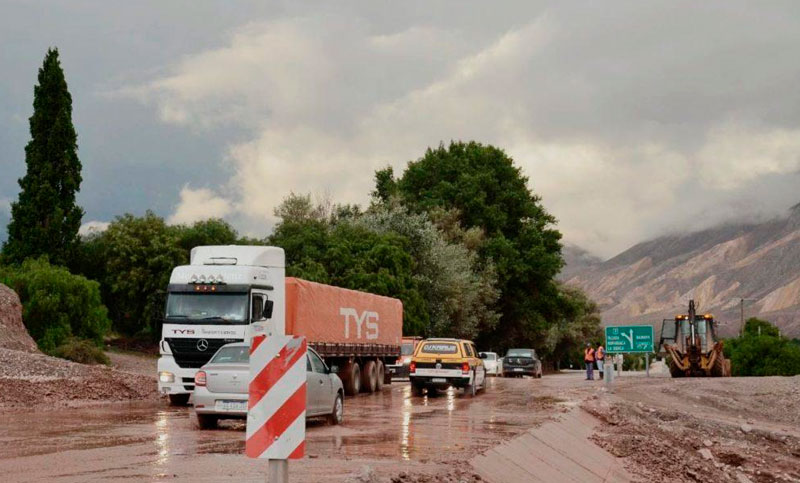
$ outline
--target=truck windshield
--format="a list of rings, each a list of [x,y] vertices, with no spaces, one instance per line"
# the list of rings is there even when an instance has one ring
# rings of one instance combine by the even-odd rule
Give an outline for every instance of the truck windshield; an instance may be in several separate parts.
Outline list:
[[[167,300],[166,309],[166,318],[179,323],[217,323],[221,322],[235,324],[245,324],[247,320],[248,297],[247,293],[220,293],[212,294],[204,293],[200,294],[192,293],[170,293]]]

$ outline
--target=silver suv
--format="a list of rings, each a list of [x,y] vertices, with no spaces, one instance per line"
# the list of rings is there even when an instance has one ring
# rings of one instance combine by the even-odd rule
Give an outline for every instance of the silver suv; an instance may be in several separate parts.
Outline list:
[[[245,343],[232,343],[221,347],[209,361],[197,371],[195,378],[194,408],[200,430],[215,428],[219,419],[245,419],[247,415],[249,372],[249,345]],[[343,419],[343,403],[344,391],[342,383],[338,376],[328,368],[320,357],[313,349],[309,348],[307,358],[307,399],[306,418],[326,416],[331,424],[340,424]]]

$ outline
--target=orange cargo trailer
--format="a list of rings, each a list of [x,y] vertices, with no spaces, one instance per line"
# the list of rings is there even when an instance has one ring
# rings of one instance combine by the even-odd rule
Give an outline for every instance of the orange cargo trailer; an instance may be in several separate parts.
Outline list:
[[[397,299],[308,281],[291,277],[285,279],[286,295],[286,334],[306,336],[309,345],[317,351],[331,368],[336,370],[344,384],[345,390],[350,396],[359,392],[372,392],[381,388],[382,384],[392,382],[386,367],[400,356],[402,337],[402,302]]]

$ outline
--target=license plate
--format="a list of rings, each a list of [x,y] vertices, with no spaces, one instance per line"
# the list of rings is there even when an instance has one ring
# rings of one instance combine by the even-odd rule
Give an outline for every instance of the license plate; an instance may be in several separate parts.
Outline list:
[[[247,401],[225,400],[218,400],[215,404],[215,410],[220,411],[239,411],[239,412],[247,410]]]
[[[432,382],[435,383],[446,383],[447,381],[447,379],[445,378],[432,378]]]
[[[514,368],[514,372],[523,372],[523,369],[521,368]]]

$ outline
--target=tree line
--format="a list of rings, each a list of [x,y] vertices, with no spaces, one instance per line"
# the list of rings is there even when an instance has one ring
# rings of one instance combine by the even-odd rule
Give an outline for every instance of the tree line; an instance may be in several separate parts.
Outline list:
[[[288,275],[402,299],[404,306],[404,334],[474,338],[483,348],[501,351],[510,347],[534,347],[545,357],[558,362],[584,341],[600,337],[600,319],[595,304],[577,289],[563,286],[555,279],[564,264],[556,221],[529,187],[529,180],[502,149],[476,142],[453,142],[429,149],[397,176],[390,167],[377,171],[369,206],[345,205],[328,200],[313,201],[311,194],[290,194],[274,211],[277,222],[272,233],[256,238],[242,236],[224,220],[210,219],[187,225],[170,225],[152,211],[140,216],[126,214],[116,217],[105,231],[77,236],[83,212],[74,200],[81,184],[81,167],[77,152],[77,136],[71,120],[71,99],[55,48],[47,52],[34,92],[34,113],[30,120],[31,140],[25,150],[26,174],[20,181],[20,197],[12,206],[12,218],[0,260],[0,280],[16,289],[23,299],[25,323],[42,348],[51,352],[77,338],[100,344],[109,332],[158,339],[166,286],[173,266],[187,263],[191,247],[210,244],[261,244],[285,248]]]

